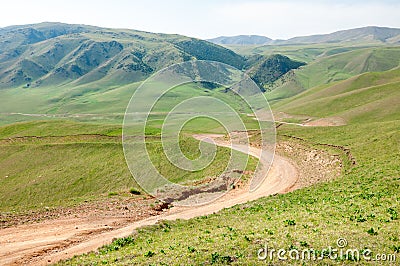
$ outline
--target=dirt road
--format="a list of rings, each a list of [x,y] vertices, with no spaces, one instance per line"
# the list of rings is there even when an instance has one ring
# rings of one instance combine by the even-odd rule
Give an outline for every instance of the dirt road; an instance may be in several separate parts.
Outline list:
[[[69,258],[74,255],[81,254],[95,250],[100,247],[111,242],[115,238],[124,237],[132,234],[134,230],[142,226],[155,224],[160,220],[188,219],[198,216],[211,214],[225,208],[273,194],[287,192],[292,189],[298,178],[297,170],[289,161],[282,157],[275,156],[273,164],[267,176],[255,192],[250,192],[245,189],[235,189],[212,203],[194,208],[188,207],[174,207],[158,215],[137,221],[131,221],[124,217],[87,217],[59,219],[33,224],[22,225],[0,230],[0,265],[17,265],[29,263],[31,265],[45,265]],[[228,143],[213,136],[207,136],[220,146],[228,146]],[[252,146],[247,153],[259,158],[260,150]],[[196,138],[202,139],[205,135],[197,135]],[[241,147],[232,147],[240,151]]]

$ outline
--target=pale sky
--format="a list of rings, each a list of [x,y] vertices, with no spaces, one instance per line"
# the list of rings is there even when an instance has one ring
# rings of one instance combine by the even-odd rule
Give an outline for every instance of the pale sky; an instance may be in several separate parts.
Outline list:
[[[127,28],[155,32],[183,34],[189,36],[201,38],[210,38],[220,36],[229,36],[243,34],[247,35],[252,34],[262,35],[275,39],[286,39],[291,37],[315,34],[330,33],[338,30],[369,26],[383,26],[400,28],[400,0],[356,0],[350,1],[338,0],[334,1],[324,0],[319,1],[307,0],[303,1],[289,0],[196,0],[139,0],[69,0],[65,1],[53,0],[39,0],[31,1],[13,0],[0,2],[0,27],[15,25],[36,23],[45,21],[83,24],[114,28]]]

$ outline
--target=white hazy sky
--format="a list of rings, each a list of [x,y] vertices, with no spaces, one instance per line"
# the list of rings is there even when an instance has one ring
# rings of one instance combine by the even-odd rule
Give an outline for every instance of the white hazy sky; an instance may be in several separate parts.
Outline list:
[[[0,2],[0,27],[15,25],[35,23],[47,21],[94,25],[115,28],[129,28],[154,32],[173,33],[202,38],[210,38],[223,35],[227,36],[243,34],[255,34],[267,36],[274,39],[284,39],[296,36],[333,32],[339,30],[367,26],[383,26],[400,28],[400,0],[354,0],[350,1],[338,0],[334,1],[324,0],[319,1],[307,0],[303,1],[289,0],[196,0],[140,0],[70,0],[66,1],[52,0],[38,0],[32,1],[12,0]]]

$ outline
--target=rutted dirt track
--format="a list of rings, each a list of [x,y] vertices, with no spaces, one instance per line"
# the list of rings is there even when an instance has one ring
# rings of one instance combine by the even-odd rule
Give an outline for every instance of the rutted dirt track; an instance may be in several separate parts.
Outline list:
[[[143,226],[155,224],[160,220],[188,219],[198,216],[211,214],[225,208],[273,194],[291,191],[298,179],[298,173],[296,167],[286,159],[276,155],[268,175],[255,192],[249,192],[245,189],[239,189],[233,190],[221,198],[209,204],[193,208],[187,207],[174,207],[154,216],[145,215],[143,220],[138,220],[120,215],[100,217],[99,216],[67,217],[33,224],[21,225],[0,230],[0,265],[18,265],[22,264],[43,265],[54,263],[60,260],[69,258],[74,255],[89,252],[109,243],[115,238],[128,236],[136,229]],[[249,155],[259,157],[260,151],[257,147],[250,147]],[[229,146],[225,141],[214,139],[216,144],[222,146]],[[205,136],[199,135],[195,137],[199,139]],[[241,147],[232,148],[242,151]]]

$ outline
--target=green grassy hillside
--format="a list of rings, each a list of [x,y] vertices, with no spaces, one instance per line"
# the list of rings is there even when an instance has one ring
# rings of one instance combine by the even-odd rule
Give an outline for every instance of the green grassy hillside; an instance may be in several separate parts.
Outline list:
[[[266,93],[266,96],[272,103],[295,95],[314,87],[319,86],[325,87],[327,83],[333,85],[336,82],[344,80],[362,73],[386,71],[398,67],[400,60],[400,51],[398,47],[376,47],[372,48],[358,47],[346,47],[338,48],[334,46],[327,46],[315,45],[313,58],[309,58],[308,64],[287,74],[278,80],[271,86],[272,90]],[[292,47],[288,47],[289,50],[281,48],[283,54],[287,54],[290,57],[301,58],[298,54],[306,55],[305,50],[310,49],[314,46],[310,44],[310,48],[300,48],[296,50]]]
[[[130,188],[139,189],[129,171],[124,158],[121,136],[122,132],[121,123],[123,114],[114,116],[86,115],[62,117],[58,116],[54,118],[50,116],[44,117],[42,121],[36,121],[10,124],[0,128],[0,211],[22,211],[30,209],[39,209],[45,206],[56,207],[62,205],[67,205],[86,200],[97,200],[107,196],[111,193],[128,194]],[[176,87],[163,95],[155,105],[149,117],[146,128],[146,133],[149,137],[147,147],[150,158],[161,174],[174,182],[183,183],[193,182],[220,175],[225,168],[231,151],[225,148],[218,148],[216,158],[209,166],[202,170],[191,172],[180,169],[171,164],[164,154],[160,136],[162,123],[167,113],[176,105],[187,99],[198,96],[211,96],[226,102],[240,114],[247,127],[251,129],[257,129],[257,122],[243,113],[249,111],[247,105],[237,96],[231,92],[219,87],[207,89],[200,83],[191,83]],[[181,146],[184,153],[191,157],[198,156],[198,141],[190,137],[192,133],[225,133],[225,129],[218,123],[212,120],[204,118],[199,118],[191,121],[183,128]],[[82,111],[72,103],[68,106],[71,111]],[[248,167],[254,167],[255,160],[251,159]],[[110,108],[108,102],[104,108]],[[40,119],[37,117],[28,117],[32,119]],[[139,127],[137,132],[141,132]]]
[[[370,48],[341,53],[330,56],[322,57],[307,65],[307,66],[296,72],[302,84],[306,88],[311,88],[316,86],[346,79],[358,74],[366,72],[381,71],[385,71],[399,66],[400,58],[400,50],[397,46],[392,48]]]
[[[0,52],[0,88],[24,87],[28,89],[32,87],[50,86],[54,87],[72,82],[74,86],[89,83],[103,79],[105,84],[111,82],[120,85],[142,80],[156,71],[169,65],[192,59],[210,60],[222,62],[236,67],[241,68],[244,62],[242,57],[225,48],[202,40],[176,35],[158,34],[131,30],[111,29],[79,25],[73,25],[57,23],[43,23],[5,28],[0,30]]]
[[[122,146],[121,126],[115,125],[80,123],[69,121],[36,121],[34,122],[18,123],[0,127],[0,212],[23,212],[29,210],[41,210],[48,207],[70,206],[87,200],[94,201],[106,198],[112,193],[128,196],[131,188],[140,189],[132,177],[125,162]],[[147,139],[147,148],[150,157],[160,173],[174,182],[183,183],[201,180],[217,175],[224,170],[231,153],[228,148],[218,148],[216,158],[209,166],[202,170],[191,172],[179,169],[170,163],[165,155],[161,151],[162,145],[159,137],[153,136]],[[189,158],[198,156],[198,141],[188,136],[195,130],[200,130],[197,122],[189,127],[182,136],[181,142],[181,149]],[[200,122],[204,131],[219,132],[214,130],[215,124]],[[256,159],[250,159],[249,169],[255,166]]]
[[[363,123],[368,122],[394,120],[400,119],[400,107],[398,103],[400,100],[400,76],[400,68],[384,72],[375,72],[362,74],[344,81],[328,86],[326,85],[313,88],[302,93],[292,98],[279,102],[275,106],[276,110],[291,113],[320,117],[339,116],[345,119],[349,122],[358,122]]]

